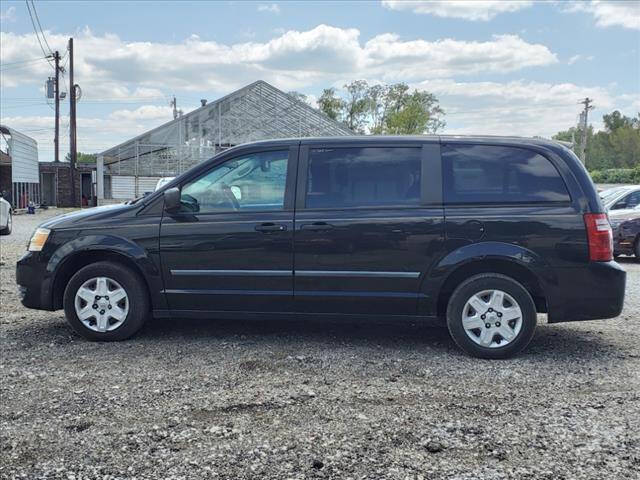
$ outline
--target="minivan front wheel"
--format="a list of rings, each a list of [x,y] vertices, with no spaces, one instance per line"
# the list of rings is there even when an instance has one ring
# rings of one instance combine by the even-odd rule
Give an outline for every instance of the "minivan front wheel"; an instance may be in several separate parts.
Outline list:
[[[509,277],[499,274],[481,274],[472,277],[460,284],[450,297],[447,309],[447,323],[450,334],[458,346],[472,356],[492,359],[507,358],[516,354],[527,346],[534,334],[537,318],[535,305],[528,291],[518,282]]]
[[[99,262],[82,267],[69,281],[64,294],[64,307],[67,320],[76,332],[87,339],[100,341],[123,340],[135,334],[142,326],[149,312],[148,296],[143,281],[137,273],[118,263],[106,262]]]

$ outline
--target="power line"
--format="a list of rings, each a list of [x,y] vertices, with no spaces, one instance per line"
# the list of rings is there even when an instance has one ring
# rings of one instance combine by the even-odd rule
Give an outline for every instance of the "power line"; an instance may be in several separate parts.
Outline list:
[[[37,11],[34,3],[33,0],[31,0],[31,6],[36,17],[37,22],[43,39],[51,55],[53,52],[47,40],[41,25]]]
[[[53,67],[54,66],[49,57],[51,54],[51,52],[48,54],[45,50],[40,39],[34,18],[28,0],[25,0],[26,6],[27,4],[28,11],[34,31],[42,52],[50,65]]]
[[[3,67],[19,64],[37,62],[43,59],[46,59],[46,57],[37,57],[35,58],[12,62],[4,62],[0,63],[0,68]]]

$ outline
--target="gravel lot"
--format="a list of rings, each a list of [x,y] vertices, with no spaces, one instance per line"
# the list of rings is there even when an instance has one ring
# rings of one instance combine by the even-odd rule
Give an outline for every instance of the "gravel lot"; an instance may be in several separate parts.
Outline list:
[[[35,226],[54,211],[14,217],[14,234],[1,238],[1,390],[0,478],[111,479],[311,478],[432,479],[633,479],[640,470],[640,265],[629,259],[621,260],[628,272],[627,301],[623,315],[613,320],[547,325],[543,318],[531,345],[516,360],[486,361],[465,357],[453,344],[445,330],[411,326],[241,321],[152,321],[132,340],[112,344],[90,343],[73,334],[60,312],[29,311],[20,305],[14,283],[15,264]]]

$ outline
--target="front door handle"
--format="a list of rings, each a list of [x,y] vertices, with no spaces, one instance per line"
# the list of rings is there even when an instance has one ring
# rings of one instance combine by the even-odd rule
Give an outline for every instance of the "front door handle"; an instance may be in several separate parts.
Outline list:
[[[270,221],[269,223],[265,223],[257,225],[255,228],[256,231],[266,233],[279,232],[286,231],[287,229],[286,225],[271,223]]]
[[[334,228],[333,225],[329,224],[325,222],[313,222],[315,223],[301,225],[300,229],[302,230],[315,231],[325,231],[330,230]]]

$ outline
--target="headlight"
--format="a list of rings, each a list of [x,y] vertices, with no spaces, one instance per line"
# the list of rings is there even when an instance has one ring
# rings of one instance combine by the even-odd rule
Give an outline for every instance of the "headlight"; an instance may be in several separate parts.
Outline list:
[[[50,230],[45,228],[38,228],[34,233],[30,241],[28,249],[29,251],[34,252],[41,251],[50,233]]]

